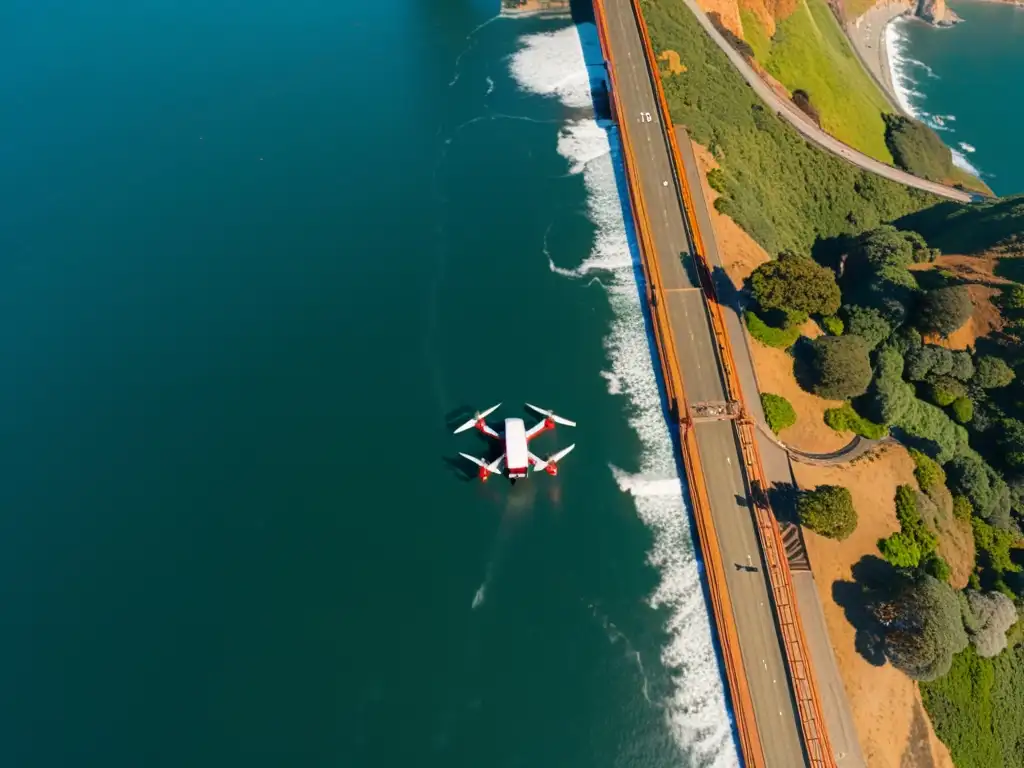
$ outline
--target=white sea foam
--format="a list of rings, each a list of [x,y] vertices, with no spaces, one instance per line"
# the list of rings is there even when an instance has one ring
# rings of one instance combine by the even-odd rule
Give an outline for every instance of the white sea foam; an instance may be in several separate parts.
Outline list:
[[[980,170],[970,162],[964,154],[956,149],[952,149],[951,152],[953,163],[959,168],[975,176],[980,177],[982,174]]]
[[[622,166],[617,134],[592,118],[567,121],[558,137],[557,147],[573,174],[581,174],[588,194],[588,212],[597,232],[591,252],[579,266],[557,265],[547,252],[552,272],[577,279],[601,275],[614,317],[605,345],[611,370],[603,372],[611,393],[625,395],[630,409],[629,422],[641,440],[640,472],[632,473],[610,466],[619,487],[633,495],[638,514],[654,534],[649,560],[660,573],[660,581],[649,601],[652,607],[667,608],[669,642],[660,655],[673,680],[672,693],[664,705],[668,723],[681,749],[693,756],[699,765],[731,768],[738,765],[720,674],[713,648],[709,620],[668,427],[662,411],[656,368],[651,356],[637,279],[635,239],[617,190],[616,169]],[[592,24],[526,37],[511,63],[511,71],[522,91],[559,97],[565,106],[582,107],[592,103],[585,53],[598,40]]]
[[[973,153],[977,150],[974,146],[964,142],[960,142],[959,147],[965,152],[969,153]]]
[[[903,50],[908,38],[903,30],[904,20],[898,19],[890,23],[886,29],[885,41],[890,70],[890,74],[898,103],[903,111],[921,121],[936,131],[950,133],[957,132],[951,124],[957,120],[955,115],[936,115],[924,109],[925,94],[915,89],[918,84],[912,73],[915,68],[924,70],[929,77],[938,77],[927,64],[906,56]],[[974,146],[960,142],[959,146],[963,151],[950,147],[953,164],[972,175],[982,177],[982,172],[968,160],[964,152],[974,152]]]

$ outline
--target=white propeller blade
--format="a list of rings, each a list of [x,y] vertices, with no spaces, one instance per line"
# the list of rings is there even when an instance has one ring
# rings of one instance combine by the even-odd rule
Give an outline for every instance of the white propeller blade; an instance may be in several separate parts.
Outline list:
[[[454,431],[454,435],[469,429],[476,425],[479,420],[484,419],[500,407],[501,403],[500,403],[492,407],[481,413],[476,413],[473,418],[460,426]]]
[[[526,402],[527,407],[559,424],[576,427],[576,422],[564,418],[555,414],[551,411],[545,410]]]
[[[530,452],[528,454],[530,459],[534,464],[533,469],[538,472],[544,470],[548,465],[548,461],[544,460]]]
[[[479,466],[486,469],[487,467],[486,463],[482,460],[478,458],[468,454],[460,452],[460,456],[461,456]]]
[[[546,463],[549,464],[555,464],[571,452],[575,447],[575,443],[558,452],[549,458]]]
[[[483,460],[468,454],[460,452],[460,455],[480,467],[485,469],[488,473],[502,475],[502,471],[499,465],[504,459],[504,455],[500,456],[490,464],[485,463]]]

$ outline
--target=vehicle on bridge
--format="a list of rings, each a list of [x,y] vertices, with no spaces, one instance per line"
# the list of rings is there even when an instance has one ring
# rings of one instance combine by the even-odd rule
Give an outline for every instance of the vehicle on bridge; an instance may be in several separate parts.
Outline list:
[[[461,456],[477,465],[479,469],[478,476],[481,481],[486,481],[491,474],[503,474],[501,464],[505,463],[511,484],[528,476],[529,471],[544,471],[553,476],[557,475],[559,462],[575,448],[575,443],[561,450],[545,460],[530,452],[528,442],[543,432],[554,429],[558,424],[575,427],[576,423],[526,402],[527,407],[543,416],[543,420],[527,430],[522,418],[506,418],[501,432],[489,426],[485,419],[500,407],[500,403],[475,416],[454,430],[454,435],[474,427],[486,436],[501,441],[503,445],[503,453],[491,463],[460,451]]]

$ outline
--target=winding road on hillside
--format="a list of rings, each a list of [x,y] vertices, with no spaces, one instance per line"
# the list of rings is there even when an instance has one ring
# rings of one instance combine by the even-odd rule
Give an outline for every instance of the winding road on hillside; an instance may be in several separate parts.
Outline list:
[[[695,0],[683,0],[705,30],[726,55],[753,91],[805,138],[825,150],[863,169],[898,183],[925,191],[952,200],[963,202],[971,202],[976,196],[953,187],[926,180],[877,160],[845,144],[818,127],[788,100],[782,98],[769,86],[715,27]]]

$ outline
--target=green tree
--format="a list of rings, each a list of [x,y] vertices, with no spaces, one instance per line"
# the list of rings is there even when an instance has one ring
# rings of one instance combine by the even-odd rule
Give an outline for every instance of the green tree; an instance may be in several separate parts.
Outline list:
[[[796,423],[797,417],[796,413],[789,401],[781,396],[769,393],[762,393],[760,397],[766,421],[770,429],[776,434]]]
[[[822,536],[844,541],[857,527],[857,515],[849,490],[844,487],[831,485],[821,485],[812,490],[802,492],[798,498],[797,506],[801,524]]]
[[[951,492],[965,496],[970,501],[973,513],[997,527],[1006,530],[1012,527],[1010,516],[1010,492],[1005,480],[975,451],[968,449],[962,451],[951,460],[946,467]]]
[[[895,567],[907,569],[917,568],[920,563],[922,556],[920,545],[913,537],[901,531],[897,531],[886,538],[879,540],[878,547],[884,559]]]
[[[964,615],[964,622],[970,634],[970,640],[981,658],[992,658],[1007,648],[1007,630],[1019,620],[1017,610],[1012,600],[1000,592],[983,593],[969,589],[965,594],[967,606]]]
[[[846,332],[862,337],[869,349],[874,349],[892,333],[892,327],[878,308],[855,305],[844,305],[841,311],[844,318]]]
[[[1015,376],[1014,372],[1003,359],[993,356],[982,356],[976,362],[976,369],[972,383],[983,389],[992,389],[1004,387],[1011,383]]]
[[[937,405],[943,407],[951,405],[956,399],[967,395],[967,386],[959,380],[948,375],[928,377],[928,391],[929,399]]]
[[[918,304],[916,324],[923,331],[936,332],[945,337],[962,327],[970,317],[973,311],[973,304],[966,286],[949,286],[925,293]]]
[[[1020,310],[1024,309],[1024,285],[1015,283],[1010,286],[1004,288],[1000,301],[1001,305],[1008,310]]]
[[[972,421],[974,408],[972,401],[968,396],[958,398],[952,403],[951,408],[955,419],[961,424],[966,424]]]
[[[999,426],[997,444],[1000,449],[999,453],[1003,463],[1010,468],[1019,469],[1024,466],[1024,423],[1017,419],[1008,418],[1002,420]]]
[[[813,389],[816,394],[825,398],[841,400],[859,396],[866,391],[873,377],[866,344],[860,337],[850,334],[837,337],[822,336],[812,341],[814,382]]]
[[[961,493],[953,496],[953,513],[955,518],[962,521],[967,521],[971,520],[973,513],[973,508],[969,499]]]
[[[997,528],[974,516],[971,520],[976,549],[983,554],[988,566],[997,574],[1021,572],[1021,567],[1013,562],[1010,551],[1016,540],[1015,533]]]
[[[818,264],[811,258],[784,251],[774,260],[760,265],[751,275],[752,295],[762,309],[792,310],[809,314],[832,315],[839,309],[841,295],[833,271]]]
[[[968,646],[968,638],[963,625],[961,607],[956,594],[950,586],[929,575],[923,575],[904,586],[893,600],[884,602],[876,607],[876,615],[885,629],[885,645],[886,653],[893,665],[916,681],[931,681],[943,676],[950,670],[953,656]]]
[[[925,491],[936,486],[944,485],[946,481],[946,475],[940,464],[924,453],[915,449],[910,449],[909,453],[915,464],[914,474],[920,488]]]
[[[885,141],[897,165],[914,174],[935,181],[944,182],[954,173],[951,152],[934,131],[919,121],[895,114],[885,114],[884,118],[886,125]]]

